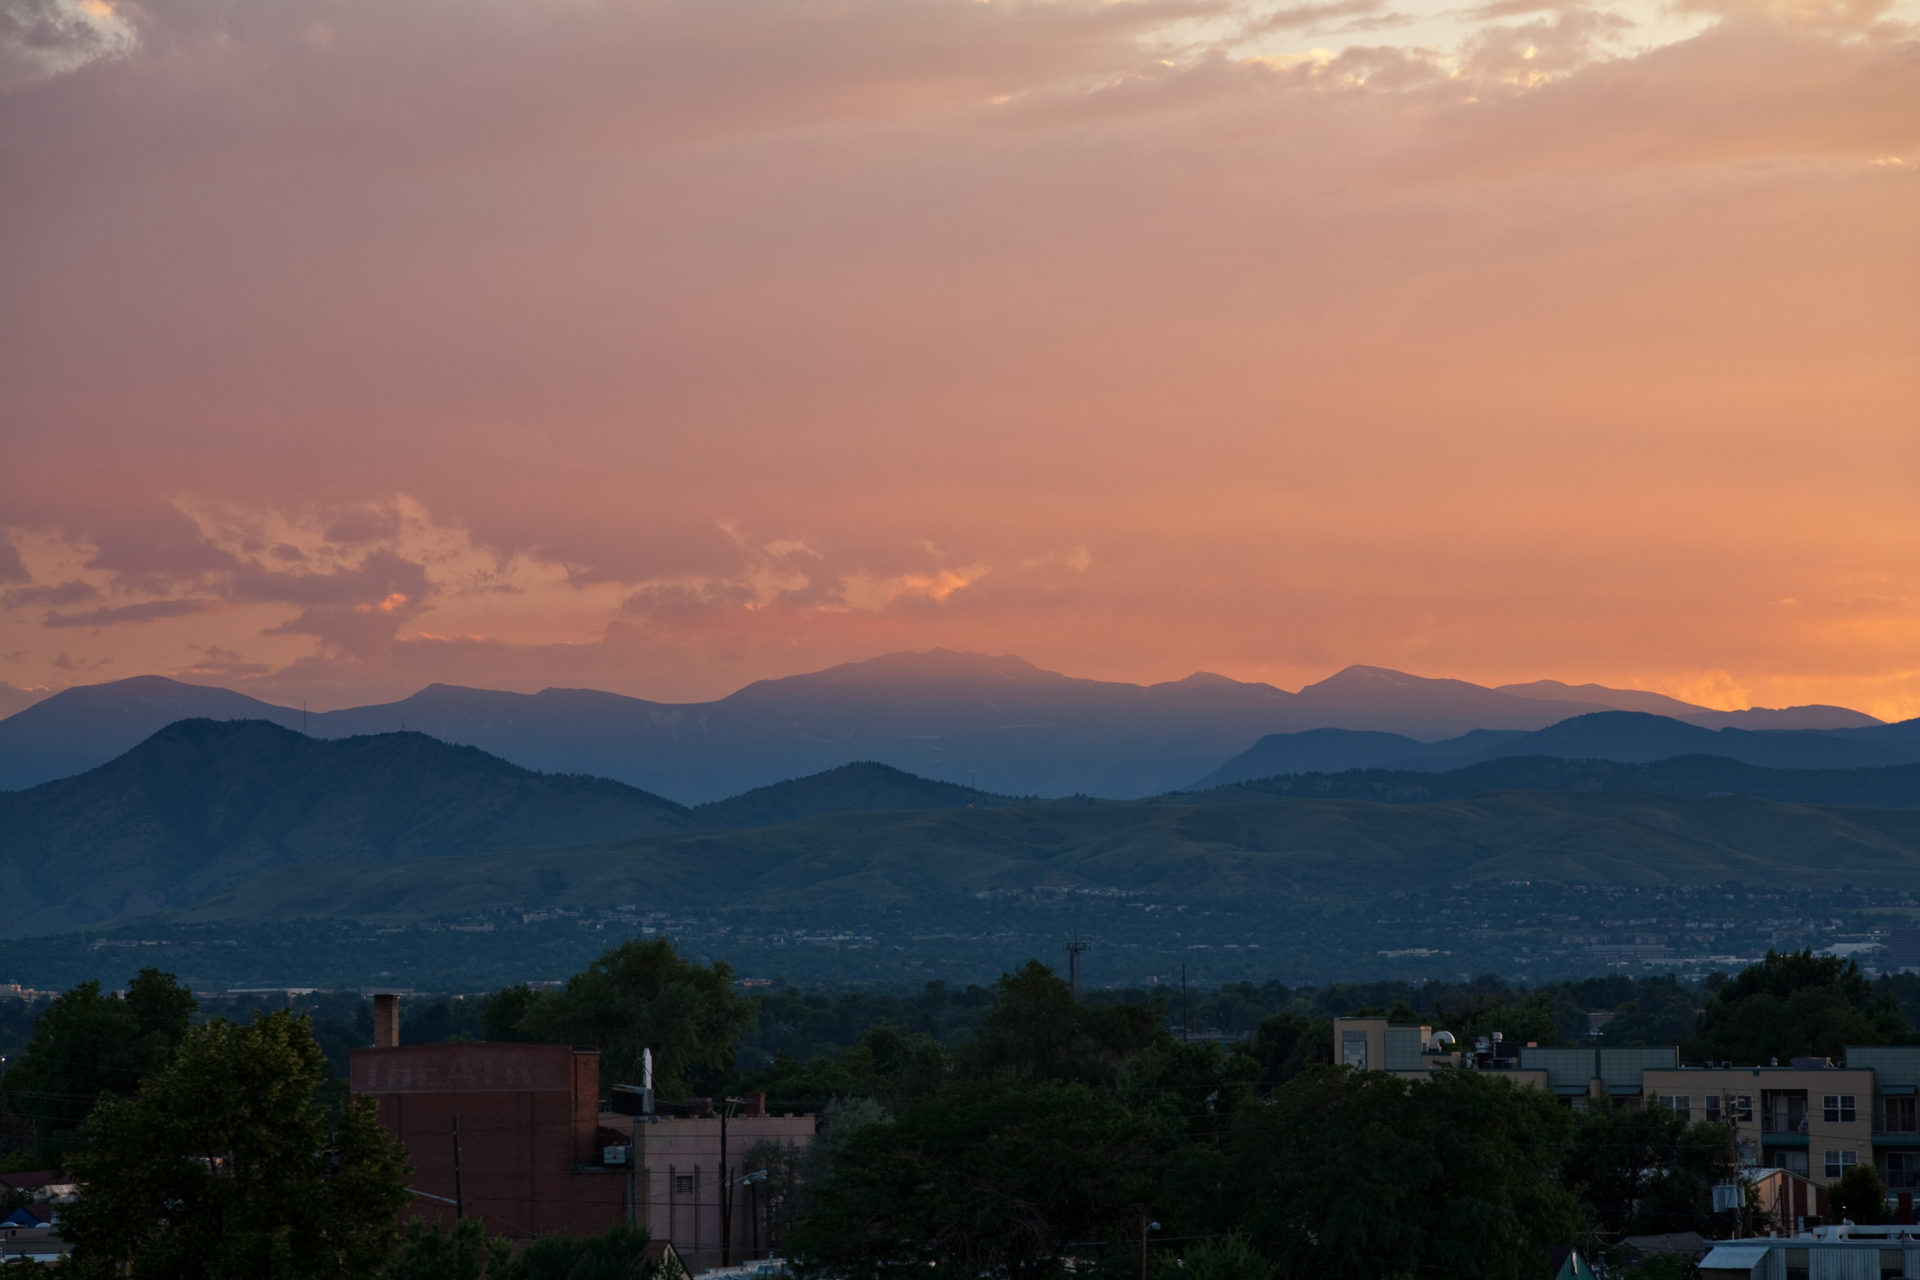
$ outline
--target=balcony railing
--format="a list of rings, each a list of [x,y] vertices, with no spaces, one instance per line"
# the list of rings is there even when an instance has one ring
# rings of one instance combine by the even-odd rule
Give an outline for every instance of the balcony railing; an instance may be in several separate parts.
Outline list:
[[[1808,1118],[1805,1112],[1781,1111],[1761,1111],[1761,1126],[1763,1134],[1804,1135],[1808,1133]]]
[[[1915,1115],[1911,1112],[1904,1114],[1876,1114],[1874,1118],[1873,1132],[1877,1134],[1911,1134],[1920,1133],[1920,1126]]]

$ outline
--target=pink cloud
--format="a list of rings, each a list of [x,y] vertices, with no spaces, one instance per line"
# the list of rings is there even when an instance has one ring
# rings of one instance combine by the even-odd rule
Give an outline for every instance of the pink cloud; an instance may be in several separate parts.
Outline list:
[[[1193,32],[1244,28],[1217,6],[860,1],[840,5],[188,4],[145,7],[134,47],[59,46],[81,69],[9,80],[0,138],[26,195],[1,207],[0,420],[8,423],[0,571],[0,648],[30,653],[20,680],[52,680],[76,630],[119,670],[223,670],[257,688],[402,692],[407,682],[596,683],[664,697],[895,648],[975,647],[1096,674],[1165,678],[1203,666],[1292,683],[1353,659],[1503,679],[1732,670],[1747,687],[1895,688],[1914,642],[1912,356],[1920,109],[1911,36],[1880,7],[1720,9],[1697,38],[1641,51],[1599,10],[1506,7],[1456,49],[1367,42],[1256,63]],[[1314,25],[1388,19],[1384,5],[1326,4],[1283,10],[1276,49]],[[1836,583],[1882,575],[1870,606]]]

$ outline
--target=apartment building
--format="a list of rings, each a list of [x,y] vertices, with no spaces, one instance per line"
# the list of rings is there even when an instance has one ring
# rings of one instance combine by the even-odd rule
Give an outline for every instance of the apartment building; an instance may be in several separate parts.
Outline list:
[[[1644,1104],[1668,1109],[1684,1117],[1730,1125],[1743,1165],[1786,1169],[1827,1185],[1857,1163],[1874,1163],[1872,1112],[1876,1088],[1875,1073],[1870,1069],[1834,1066],[1823,1059],[1775,1067],[1683,1067],[1644,1073]]]
[[[1663,1106],[1694,1121],[1729,1125],[1744,1166],[1785,1169],[1826,1187],[1858,1163],[1873,1163],[1891,1191],[1920,1191],[1920,1046],[1850,1046],[1838,1066],[1825,1059],[1795,1059],[1784,1065],[1679,1064],[1677,1047],[1545,1047],[1491,1042],[1468,1053],[1454,1052],[1452,1037],[1426,1026],[1394,1025],[1384,1018],[1339,1018],[1333,1023],[1336,1062],[1417,1079],[1435,1070],[1455,1068],[1500,1071],[1505,1078],[1550,1091],[1573,1107],[1604,1096],[1621,1106]]]

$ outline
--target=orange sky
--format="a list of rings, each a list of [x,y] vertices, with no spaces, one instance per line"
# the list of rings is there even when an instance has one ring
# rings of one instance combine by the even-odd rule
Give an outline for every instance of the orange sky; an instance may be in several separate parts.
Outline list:
[[[667,699],[717,696],[748,680],[911,647],[1012,652],[1068,673],[1152,681],[1203,669],[1295,687],[1354,661],[1491,682],[1549,677],[1656,689],[1719,706],[1841,702],[1893,719],[1920,709],[1920,0],[1686,0],[1679,4],[1168,0],[481,0],[118,3],[23,0],[0,40],[0,714],[63,686],[156,670],[324,707],[400,695],[433,679],[523,689],[571,683]]]

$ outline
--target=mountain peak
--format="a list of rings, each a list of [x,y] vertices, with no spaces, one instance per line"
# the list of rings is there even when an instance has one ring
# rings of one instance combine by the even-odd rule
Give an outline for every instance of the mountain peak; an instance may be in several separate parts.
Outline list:
[[[1167,683],[1165,687],[1175,687],[1196,688],[1203,687],[1236,686],[1244,683],[1214,672],[1196,671],[1185,678]]]
[[[995,656],[936,648],[920,652],[906,651],[882,655],[859,662],[846,663],[815,672],[753,682],[722,701],[749,701],[815,691],[822,688],[888,690],[910,687],[936,689],[1067,683],[1072,678],[1043,669],[1015,655]]]
[[[1575,685],[1557,680],[1543,679],[1530,682],[1505,684],[1497,687],[1497,691],[1519,697],[1556,702],[1585,703],[1600,707],[1674,717],[1706,713],[1711,709],[1651,691],[1615,689],[1592,682]]]
[[[1362,682],[1391,685],[1397,687],[1413,687],[1436,682],[1430,678],[1416,676],[1394,669],[1362,664],[1351,664],[1326,679],[1316,683],[1315,688],[1330,685]]]

